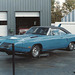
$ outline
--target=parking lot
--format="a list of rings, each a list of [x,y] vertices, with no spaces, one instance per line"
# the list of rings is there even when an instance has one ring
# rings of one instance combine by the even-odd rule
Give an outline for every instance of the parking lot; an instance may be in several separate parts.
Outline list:
[[[16,75],[75,75],[74,71],[75,73],[75,51],[69,51],[59,50],[55,50],[57,51],[50,52],[49,55],[45,56],[41,56],[40,58],[33,58],[26,56],[15,56],[15,67]],[[0,75],[12,75],[12,56],[9,56],[5,53],[0,52]]]

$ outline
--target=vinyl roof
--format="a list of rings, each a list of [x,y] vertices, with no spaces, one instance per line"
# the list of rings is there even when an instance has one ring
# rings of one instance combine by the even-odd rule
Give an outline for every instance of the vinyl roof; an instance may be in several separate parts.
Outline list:
[[[68,34],[69,34],[71,33],[67,30],[61,27],[51,26],[33,26],[36,27],[41,27],[54,29],[59,29],[67,33]]]

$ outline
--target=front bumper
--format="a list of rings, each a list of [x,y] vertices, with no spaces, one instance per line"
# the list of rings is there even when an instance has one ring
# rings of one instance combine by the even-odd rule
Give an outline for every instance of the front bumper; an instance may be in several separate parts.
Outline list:
[[[2,52],[6,52],[7,54],[12,53],[13,53],[13,48],[11,47],[13,47],[11,43],[7,43],[5,42],[1,44],[0,47],[0,51]],[[30,52],[30,48],[21,47],[17,46],[14,46],[15,52],[16,53],[26,53]]]
[[[8,50],[10,49],[0,48],[0,52],[4,52],[8,54],[13,54],[13,51]]]
[[[0,52],[4,52],[8,54],[8,55],[12,55],[13,54],[13,50],[6,49],[4,48],[0,48]],[[28,54],[30,52],[25,52],[15,51],[15,54],[21,54],[19,53],[24,54]]]

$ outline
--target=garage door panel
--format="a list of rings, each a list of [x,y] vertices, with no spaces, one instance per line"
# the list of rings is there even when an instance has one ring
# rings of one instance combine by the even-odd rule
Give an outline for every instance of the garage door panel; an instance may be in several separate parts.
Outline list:
[[[7,36],[7,26],[5,25],[0,25],[0,36]]]
[[[0,36],[7,36],[7,12],[0,12]]]
[[[7,21],[7,12],[0,12],[0,21]]]
[[[39,17],[39,12],[16,12],[16,15],[14,16],[19,17]]]

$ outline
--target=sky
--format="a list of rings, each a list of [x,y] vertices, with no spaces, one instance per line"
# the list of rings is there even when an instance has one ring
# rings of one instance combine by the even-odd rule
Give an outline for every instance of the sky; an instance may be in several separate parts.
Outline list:
[[[60,4],[61,6],[64,1],[65,3],[65,0],[55,0],[60,2]]]

